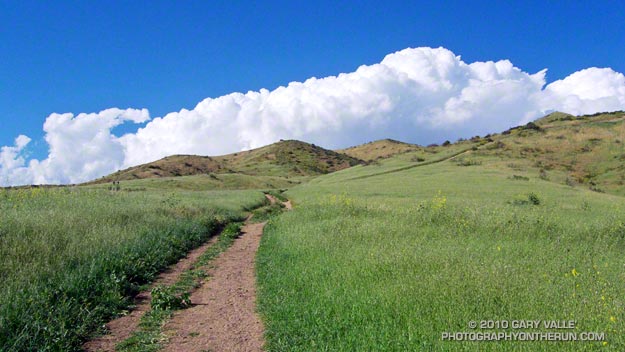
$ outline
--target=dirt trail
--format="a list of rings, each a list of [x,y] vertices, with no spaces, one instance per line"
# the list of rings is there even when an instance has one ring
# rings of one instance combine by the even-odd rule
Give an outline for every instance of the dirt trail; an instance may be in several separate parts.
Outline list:
[[[283,204],[287,210],[292,210],[292,204],[291,200],[287,200],[286,202],[282,202],[280,201],[275,197],[269,194],[265,194],[266,198],[270,201],[271,204],[275,204],[275,203],[279,202]]]
[[[256,312],[256,295],[254,261],[265,223],[244,225],[243,233],[229,249],[213,261],[214,268],[209,271],[210,279],[190,296],[193,307],[177,312],[165,327],[164,331],[170,340],[164,351],[170,351],[262,351],[264,327]]]
[[[113,320],[106,324],[107,329],[109,333],[87,342],[83,345],[83,349],[88,352],[103,351],[115,351],[115,346],[131,336],[132,332],[136,330],[143,314],[150,309],[151,293],[151,288],[160,285],[170,285],[176,282],[181,274],[192,266],[206,249],[216,242],[218,236],[214,236],[205,244],[189,252],[187,256],[171,267],[159,275],[157,279],[151,286],[150,290],[144,291],[138,294],[135,298],[135,303],[136,307],[127,315]]]
[[[210,279],[191,295],[192,307],[188,309],[177,312],[165,327],[165,333],[170,339],[164,350],[171,352],[204,351],[262,351],[264,328],[262,322],[256,312],[256,293],[255,258],[266,222],[254,224],[247,223],[242,229],[243,233],[230,248],[213,261],[213,268],[209,272]],[[274,196],[266,195],[272,204],[277,202]],[[287,209],[292,209],[291,201],[283,202]]]
[[[249,223],[250,215],[242,229],[242,235],[234,242],[230,248],[221,254],[210,264],[209,277],[202,286],[191,294],[192,307],[176,312],[173,317],[165,326],[164,331],[169,339],[164,351],[262,351],[264,330],[263,325],[256,312],[255,257],[266,222],[254,224]],[[150,290],[141,293],[135,298],[136,308],[127,315],[114,320],[106,324],[109,333],[86,343],[83,347],[85,351],[114,351],[116,345],[129,337],[137,328],[143,314],[150,309]],[[191,268],[203,252],[218,240],[216,235],[204,245],[190,252],[188,256],[160,275],[152,286],[165,284],[170,285],[177,281],[181,273]],[[273,204],[279,201],[268,193],[266,197]],[[288,210],[292,209],[291,200],[283,203]]]
[[[284,204],[286,209],[288,210],[292,210],[292,204],[291,200],[289,200],[285,202],[282,203]]]

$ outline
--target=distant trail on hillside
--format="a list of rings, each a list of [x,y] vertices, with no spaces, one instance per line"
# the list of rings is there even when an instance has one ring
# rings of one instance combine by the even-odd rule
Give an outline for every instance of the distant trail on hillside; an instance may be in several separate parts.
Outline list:
[[[443,158],[433,160],[417,164],[384,171],[377,173],[359,176],[343,180],[342,182],[354,180],[370,178],[372,177],[394,173],[414,168],[425,166],[442,162],[452,159],[460,155],[472,150],[472,147],[467,149],[463,150]]]

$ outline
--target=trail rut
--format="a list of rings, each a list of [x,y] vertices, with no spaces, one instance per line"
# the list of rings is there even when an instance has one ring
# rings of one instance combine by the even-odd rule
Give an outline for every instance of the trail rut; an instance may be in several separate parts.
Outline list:
[[[135,297],[135,308],[126,315],[113,320],[106,324],[107,334],[89,341],[83,345],[83,349],[88,352],[104,351],[106,352],[115,351],[115,346],[129,337],[138,327],[140,320],[144,313],[150,309],[151,291],[147,290],[140,293]],[[159,275],[157,279],[151,286],[151,288],[160,285],[170,285],[177,281],[181,273],[189,269],[206,249],[216,242],[218,236],[215,236],[203,245],[189,252],[187,256],[171,267]]]
[[[264,327],[256,311],[256,291],[255,258],[266,222],[251,224],[248,218],[240,236],[231,247],[212,262],[213,267],[209,272],[209,279],[191,295],[192,308],[177,312],[166,325],[164,331],[170,340],[163,351],[174,352],[201,351],[262,351],[264,343]],[[274,197],[266,193],[267,198],[273,204],[279,201]],[[291,201],[283,202],[287,210],[292,209]]]
[[[210,270],[208,281],[191,295],[192,307],[178,312],[174,316],[165,327],[164,332],[170,339],[163,351],[168,351],[262,351],[264,330],[262,322],[256,313],[256,296],[254,262],[256,253],[265,223],[246,224],[242,230],[243,233],[227,251],[223,253],[213,262],[214,268]]]

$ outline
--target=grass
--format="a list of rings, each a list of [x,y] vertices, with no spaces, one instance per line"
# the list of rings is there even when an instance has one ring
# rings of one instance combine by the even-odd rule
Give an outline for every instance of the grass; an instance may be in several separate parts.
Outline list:
[[[131,192],[160,191],[167,189],[173,192],[184,191],[229,190],[262,189],[287,188],[302,183],[307,178],[293,177],[288,178],[277,176],[254,176],[242,174],[223,173],[225,174],[220,174],[198,175],[174,177],[152,178],[120,181],[120,190],[124,192]],[[105,184],[89,185],[88,188],[101,189],[107,189],[111,186],[110,182]]]
[[[623,144],[625,133],[625,112],[616,112],[574,117],[562,114],[553,114],[537,121],[540,131],[518,129],[512,130],[510,134],[491,136],[495,142],[481,148],[473,153],[473,157],[482,159],[503,168],[506,164],[514,164],[518,171],[526,170],[535,173],[543,171],[543,176],[561,184],[570,183],[587,189],[591,188],[604,190],[609,193],[625,196],[625,148]]]
[[[517,171],[503,167],[493,158],[481,157],[482,165],[461,168],[452,160],[403,170],[401,160],[390,160],[379,166],[357,167],[321,177],[289,190],[288,195],[298,203],[298,208],[271,221],[267,226],[257,257],[260,311],[266,321],[268,350],[292,351],[417,350],[491,351],[618,350],[625,348],[625,285],[624,260],[622,254],[625,249],[625,199],[540,179],[538,174],[519,183]],[[594,331],[606,333],[604,342],[459,342],[441,341],[442,332],[472,331],[467,325],[471,320],[505,320],[537,319],[546,320],[576,320],[575,332]]]
[[[0,349],[9,351],[36,350],[40,351],[79,350],[83,341],[99,330],[103,323],[128,307],[132,297],[142,285],[153,280],[159,271],[176,261],[192,248],[206,241],[220,226],[230,221],[243,219],[246,209],[251,209],[265,202],[262,193],[257,191],[195,191],[167,190],[144,192],[113,192],[99,189],[69,188],[53,189],[34,188],[15,190],[0,190],[0,323]]]

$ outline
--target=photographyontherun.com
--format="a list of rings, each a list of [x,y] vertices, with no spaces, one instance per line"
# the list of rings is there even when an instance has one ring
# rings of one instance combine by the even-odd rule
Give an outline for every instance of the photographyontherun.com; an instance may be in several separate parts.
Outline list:
[[[471,321],[466,325],[471,329],[476,329],[477,331],[472,331],[442,332],[441,339],[444,341],[565,341],[605,341],[605,333],[601,332],[580,332],[572,331],[576,325],[576,321],[570,320],[482,320],[480,321]],[[529,330],[535,329],[556,330],[554,331],[513,331],[518,329]],[[488,331],[478,331],[483,328]],[[504,331],[491,331],[493,330],[506,330]]]

